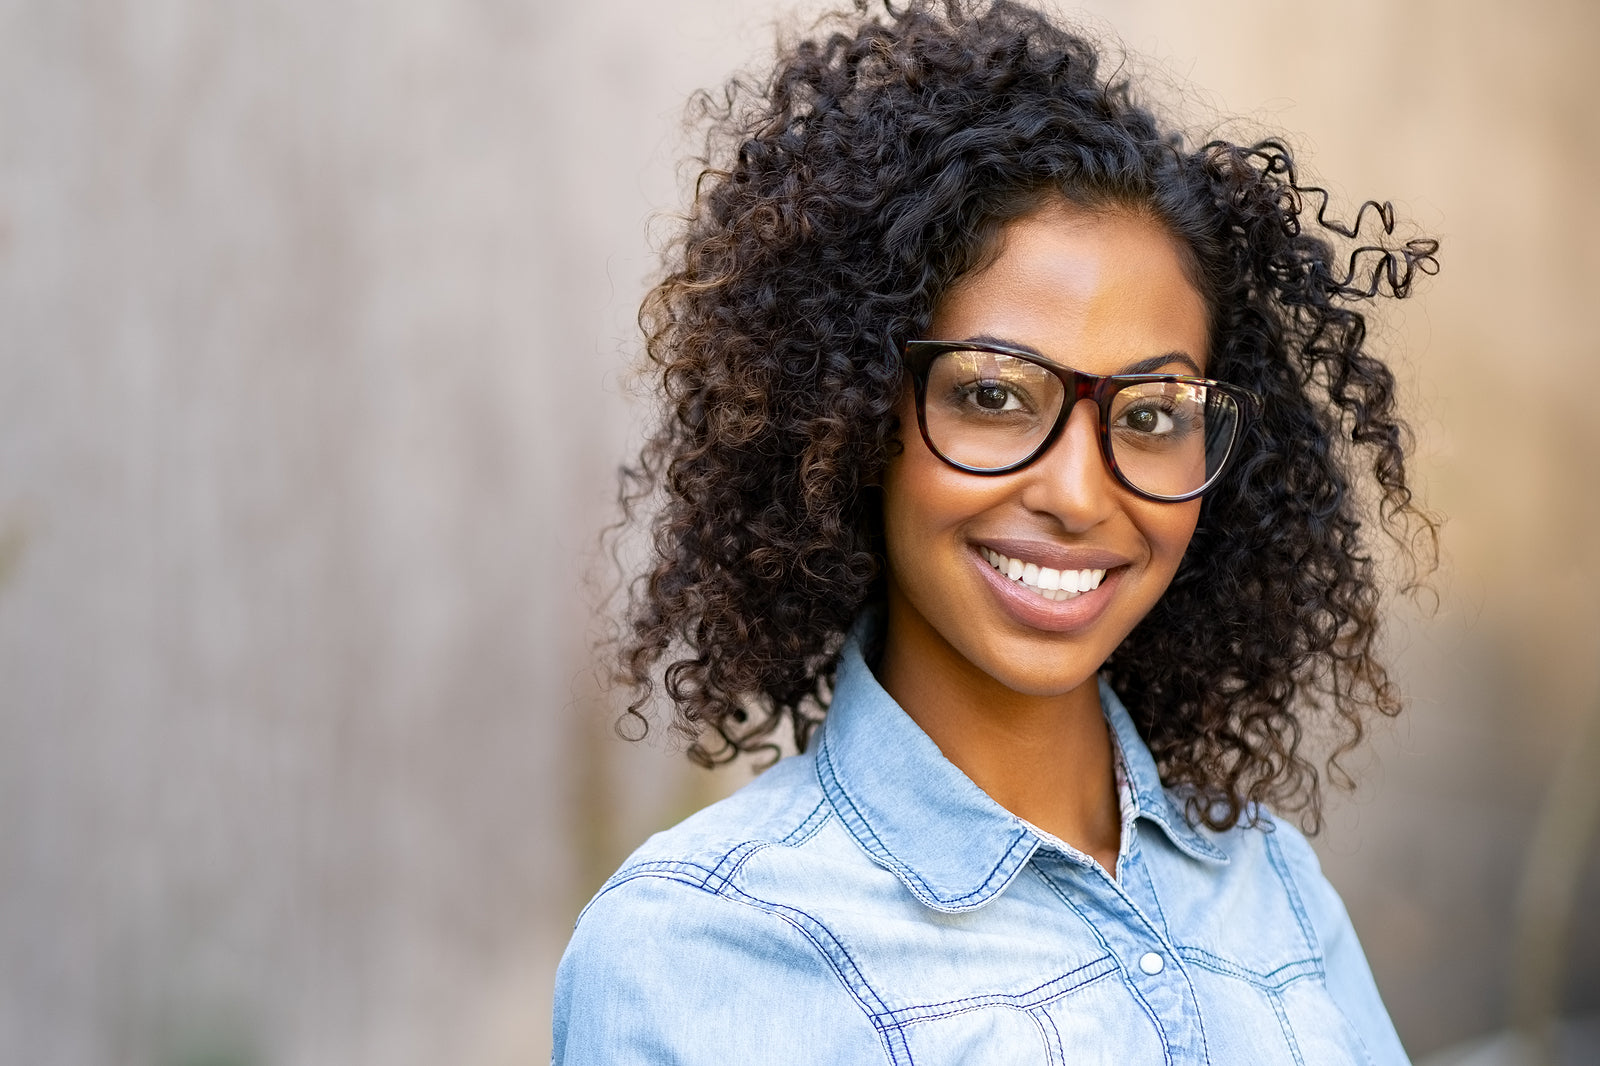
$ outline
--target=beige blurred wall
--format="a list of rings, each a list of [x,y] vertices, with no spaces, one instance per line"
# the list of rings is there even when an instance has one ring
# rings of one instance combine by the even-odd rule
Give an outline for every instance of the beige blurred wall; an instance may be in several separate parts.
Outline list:
[[[0,1062],[518,1064],[546,1059],[552,966],[583,896],[631,845],[723,785],[692,778],[665,747],[612,741],[590,672],[585,569],[639,411],[624,396],[634,308],[649,270],[646,220],[676,202],[682,99],[767,47],[775,6],[730,0],[631,0],[585,6],[511,0],[213,4],[192,0],[0,0],[0,788]],[[1104,1],[1089,14],[1192,88],[1185,107],[1286,131],[1345,203],[1383,197],[1444,238],[1444,272],[1384,326],[1417,413],[1428,502],[1449,516],[1437,612],[1397,607],[1394,653],[1412,709],[1377,738],[1355,801],[1342,803],[1319,846],[1352,911],[1408,1048],[1422,1055],[1500,1025],[1506,1013],[1513,895],[1544,786],[1582,717],[1600,698],[1600,548],[1593,478],[1600,428],[1583,375],[1595,366],[1600,121],[1596,7],[1579,0],[1355,2],[1314,15],[1272,4]],[[1600,1011],[1600,875],[1590,846],[1565,989],[1572,1010]]]

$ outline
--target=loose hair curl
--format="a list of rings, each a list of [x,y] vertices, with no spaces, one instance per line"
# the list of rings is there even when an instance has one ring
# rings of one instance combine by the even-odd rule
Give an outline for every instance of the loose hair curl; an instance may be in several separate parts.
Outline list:
[[[720,99],[699,98],[712,135],[692,206],[668,251],[668,272],[647,296],[639,316],[666,406],[636,465],[623,471],[624,522],[649,508],[653,564],[631,587],[617,674],[634,695],[622,723],[640,731],[658,679],[672,702],[692,759],[706,766],[777,747],[772,736],[786,722],[801,747],[824,715],[845,630],[884,590],[877,482],[899,440],[900,344],[924,334],[940,295],[994,253],[998,227],[1053,198],[1145,212],[1176,236],[1211,317],[1211,374],[1256,390],[1266,401],[1237,468],[1204,498],[1198,529],[1169,590],[1103,666],[1151,747],[1165,783],[1187,793],[1191,819],[1225,829],[1264,803],[1302,812],[1309,829],[1320,824],[1319,770],[1300,752],[1310,714],[1320,714],[1342,737],[1327,766],[1341,785],[1338,758],[1360,742],[1367,713],[1397,714],[1399,697],[1373,650],[1379,624],[1379,576],[1363,523],[1383,528],[1420,573],[1435,560],[1435,522],[1414,503],[1404,468],[1409,441],[1388,367],[1366,351],[1362,301],[1407,294],[1416,273],[1436,270],[1433,240],[1395,241],[1391,206],[1366,202],[1348,227],[1328,218],[1325,192],[1300,182],[1290,151],[1282,142],[1189,144],[1135,100],[1124,77],[1101,78],[1094,45],[1017,3],[919,0],[872,17],[862,0],[827,33],[789,45],[764,84],[734,80]]]

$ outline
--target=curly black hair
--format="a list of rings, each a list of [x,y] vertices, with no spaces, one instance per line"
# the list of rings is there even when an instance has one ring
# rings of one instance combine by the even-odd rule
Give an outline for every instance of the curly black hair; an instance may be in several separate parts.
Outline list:
[[[1319,769],[1300,751],[1307,725],[1333,726],[1342,738],[1326,767],[1345,785],[1337,758],[1360,742],[1368,713],[1397,714],[1399,696],[1376,655],[1380,576],[1368,530],[1382,528],[1422,574],[1436,558],[1435,521],[1413,500],[1405,465],[1409,442],[1390,368],[1367,351],[1363,300],[1407,294],[1416,273],[1436,270],[1434,240],[1396,240],[1391,206],[1367,202],[1348,227],[1328,219],[1326,193],[1302,182],[1283,142],[1192,144],[1135,99],[1125,76],[1102,77],[1093,43],[1018,3],[919,0],[872,15],[863,0],[783,50],[765,82],[732,81],[721,96],[698,98],[711,135],[691,208],[667,251],[667,270],[639,311],[649,359],[658,370],[665,408],[636,465],[623,469],[623,522],[649,511],[652,564],[631,586],[616,672],[634,696],[621,723],[638,733],[657,682],[664,685],[693,759],[707,766],[766,749],[785,720],[802,747],[825,712],[845,630],[884,590],[878,478],[900,439],[901,344],[924,335],[940,295],[994,254],[999,227],[1057,197],[1088,206],[1128,206],[1159,220],[1187,251],[1211,320],[1211,375],[1253,389],[1266,401],[1236,468],[1206,496],[1190,549],[1165,595],[1103,666],[1150,746],[1166,784],[1187,791],[1191,819],[1225,829],[1265,802],[1320,825]]]

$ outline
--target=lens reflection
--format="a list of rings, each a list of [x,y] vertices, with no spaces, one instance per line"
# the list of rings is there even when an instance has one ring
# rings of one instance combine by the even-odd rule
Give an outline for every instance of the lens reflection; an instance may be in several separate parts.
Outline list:
[[[1046,368],[1018,358],[995,353],[962,350],[940,354],[930,366],[925,403],[925,418],[930,438],[941,453],[960,464],[981,469],[999,469],[1025,460],[1049,435],[1066,397],[1062,382]]]

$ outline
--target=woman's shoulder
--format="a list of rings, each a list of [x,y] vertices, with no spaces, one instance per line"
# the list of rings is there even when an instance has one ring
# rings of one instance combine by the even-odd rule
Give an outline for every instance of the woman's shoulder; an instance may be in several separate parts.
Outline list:
[[[1252,875],[1275,873],[1277,877],[1295,883],[1324,881],[1316,854],[1305,834],[1291,821],[1262,805],[1246,803],[1237,822],[1227,829],[1215,829],[1190,817],[1193,831],[1226,858],[1225,869],[1231,868],[1235,874],[1248,873]],[[1168,796],[1174,811],[1186,811],[1186,794],[1169,790]]]
[[[1186,886],[1191,900],[1210,901],[1222,896],[1241,902],[1241,909],[1262,915],[1281,910],[1283,919],[1298,927],[1310,952],[1319,958],[1348,930],[1348,919],[1338,892],[1323,873],[1318,856],[1304,833],[1291,821],[1262,806],[1247,805],[1237,825],[1219,830],[1200,825],[1194,829],[1227,860],[1205,874],[1216,882],[1211,892],[1201,885]],[[1186,871],[1195,870],[1192,864],[1184,865]]]
[[[707,908],[725,922],[765,924],[785,907],[808,907],[819,890],[827,901],[854,890],[875,866],[840,830],[821,786],[812,755],[802,754],[783,759],[736,792],[646,840],[605,883],[579,916],[576,931],[600,924],[620,935],[685,913],[686,909]],[[817,882],[818,871],[825,873],[824,883]]]
[[[1326,883],[1316,853],[1307,837],[1295,823],[1263,806],[1252,804],[1245,806],[1238,824],[1224,830],[1212,830],[1202,825],[1197,829],[1235,864],[1267,864],[1281,876],[1298,884]]]
[[[1229,854],[1231,864],[1282,886],[1290,910],[1310,946],[1324,986],[1363,1039],[1374,1061],[1403,1063],[1408,1060],[1379,995],[1359,939],[1339,892],[1324,873],[1313,845],[1295,824],[1262,808],[1246,810],[1254,818],[1226,831],[1211,834],[1219,847]]]
[[[819,1045],[816,1061],[866,1061],[882,1054],[882,1044],[848,978],[847,960],[814,903],[818,891],[835,900],[861,880],[851,871],[871,861],[838,845],[824,830],[830,819],[812,760],[803,755],[782,760],[744,788],[646,841],[612,876],[581,914],[557,974],[554,1062],[566,1064],[658,1061],[763,1063],[788,1061],[786,1048]],[[818,1017],[831,1019],[826,1033],[815,1031]]]
[[[654,834],[633,852],[602,889],[600,893],[644,873],[681,870],[687,874],[697,872],[710,875],[738,856],[768,846],[790,843],[817,812],[823,799],[813,760],[807,754],[784,758],[732,794],[696,812],[670,828]]]

